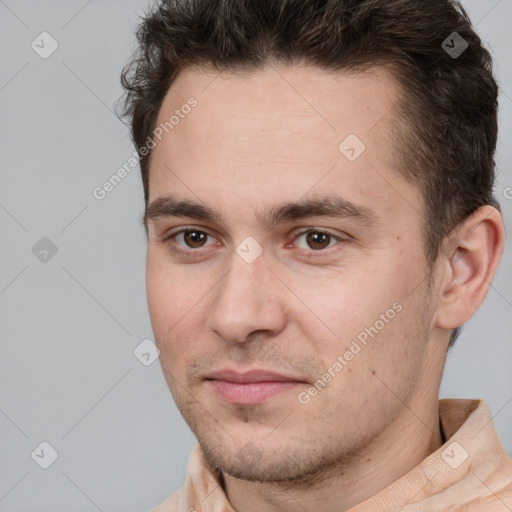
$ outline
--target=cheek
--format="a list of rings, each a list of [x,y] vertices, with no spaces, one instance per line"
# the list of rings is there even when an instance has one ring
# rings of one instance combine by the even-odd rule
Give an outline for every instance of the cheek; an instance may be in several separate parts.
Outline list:
[[[154,252],[148,251],[146,270],[146,289],[148,308],[152,328],[155,338],[155,342],[160,351],[160,360],[164,370],[170,370],[170,365],[177,361],[176,344],[174,340],[180,327],[180,319],[183,315],[184,301],[180,294],[180,285],[173,278],[173,273],[166,269]]]
[[[198,299],[197,298],[200,294],[201,281],[185,277],[183,272],[176,266],[171,265],[166,261],[165,252],[159,248],[150,248],[148,251],[146,267],[146,292],[149,312],[155,335],[169,329],[178,322]]]
[[[323,338],[326,344],[335,341],[340,345],[336,348],[341,350],[345,344],[350,345],[350,341],[366,328],[372,326],[379,318],[380,314],[385,314],[401,294],[382,278],[382,273],[372,271],[371,267],[367,266],[364,270],[355,270],[341,269],[337,272],[322,276],[318,275],[315,279],[310,280],[298,279],[290,285],[293,290],[297,290],[297,296],[302,298],[302,302],[297,302],[295,307],[296,321],[302,325],[305,330],[309,327],[316,330],[316,336],[311,333],[315,339]],[[319,323],[322,331],[317,330]]]
[[[164,272],[161,271],[158,264],[155,259],[148,254],[146,269],[146,292],[148,305],[148,309],[154,333],[157,339],[165,326],[169,321],[169,317],[173,310],[173,290]]]
[[[207,279],[196,279],[186,276],[175,267],[169,266],[162,262],[162,255],[155,253],[148,252],[146,271],[146,289],[148,309],[156,344],[160,351],[160,360],[164,371],[181,373],[180,368],[184,368],[189,360],[193,360],[193,352],[199,346],[202,317],[206,306],[206,301],[200,301],[205,294],[208,287]]]
[[[321,361],[329,368],[341,355],[353,378],[366,376],[372,368],[401,368],[414,349],[415,335],[418,331],[422,308],[419,287],[416,294],[410,291],[418,284],[408,268],[388,261],[373,267],[366,265],[365,270],[350,271],[346,270],[315,281],[315,286],[310,286],[313,282],[297,281],[290,286],[297,291],[297,295],[305,298],[304,303],[294,307],[295,319],[305,339]],[[405,353],[409,354],[404,362]],[[382,268],[388,269],[383,273]]]

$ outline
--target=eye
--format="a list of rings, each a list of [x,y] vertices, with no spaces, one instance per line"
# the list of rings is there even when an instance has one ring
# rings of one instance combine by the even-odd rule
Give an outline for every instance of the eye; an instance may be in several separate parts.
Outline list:
[[[299,240],[305,237],[305,244],[297,244],[300,248],[308,250],[312,250],[316,252],[322,251],[327,248],[331,247],[344,240],[342,238],[326,232],[318,230],[309,230],[298,234],[295,241]]]
[[[183,229],[177,232],[173,233],[166,237],[164,241],[173,240],[174,243],[180,247],[186,249],[200,249],[207,246],[206,242],[207,242],[208,237],[212,237],[208,233],[194,228],[187,229]]]

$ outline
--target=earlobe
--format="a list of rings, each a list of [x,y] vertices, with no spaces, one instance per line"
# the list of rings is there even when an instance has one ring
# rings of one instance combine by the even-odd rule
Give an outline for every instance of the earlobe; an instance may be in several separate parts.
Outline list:
[[[501,212],[492,206],[485,206],[478,209],[467,219],[448,237],[439,263],[444,266],[443,280],[439,292],[439,306],[436,313],[435,322],[436,327],[444,329],[453,329],[465,323],[479,308],[486,296],[490,287],[503,253],[505,238],[505,232]]]

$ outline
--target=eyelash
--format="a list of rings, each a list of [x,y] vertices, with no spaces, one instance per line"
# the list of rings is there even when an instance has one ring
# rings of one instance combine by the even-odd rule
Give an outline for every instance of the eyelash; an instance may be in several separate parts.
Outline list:
[[[192,227],[188,227],[172,233],[165,237],[162,241],[166,243],[174,253],[182,255],[190,256],[194,253],[199,253],[202,248],[194,249],[192,248],[188,249],[184,249],[177,245],[174,239],[181,234],[192,231],[204,234],[213,238],[213,235],[203,230]],[[294,237],[293,241],[302,236],[310,233],[323,234],[330,236],[332,241],[333,240],[339,243],[347,241],[346,239],[335,235],[327,231],[321,230],[322,229],[309,228],[309,229],[298,232]],[[324,249],[314,250],[301,249],[302,251],[306,251],[309,257],[320,257],[330,253],[329,249],[339,244],[335,244]]]

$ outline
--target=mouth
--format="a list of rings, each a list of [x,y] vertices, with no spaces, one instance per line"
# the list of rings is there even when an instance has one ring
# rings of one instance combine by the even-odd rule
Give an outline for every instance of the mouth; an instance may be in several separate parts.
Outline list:
[[[253,370],[246,372],[238,372],[226,369],[215,372],[206,377],[206,381],[215,394],[223,400],[234,405],[257,405],[262,404],[277,396],[295,389],[299,386],[306,383],[297,378],[262,370]]]

